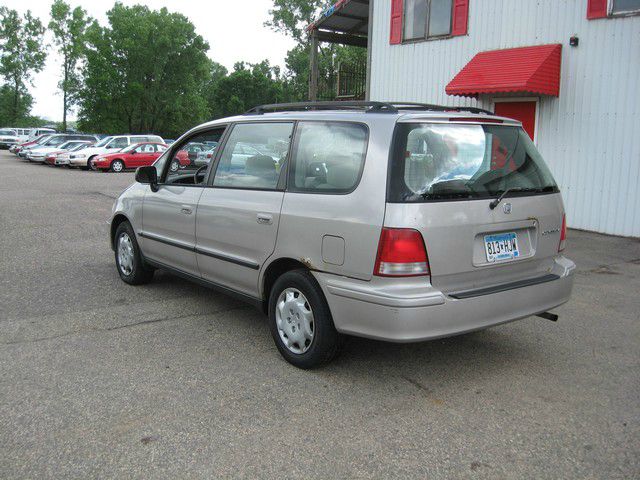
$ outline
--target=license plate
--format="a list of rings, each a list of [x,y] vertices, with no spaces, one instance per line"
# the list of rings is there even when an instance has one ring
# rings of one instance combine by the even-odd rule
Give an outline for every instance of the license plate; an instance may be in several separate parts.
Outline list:
[[[491,262],[514,259],[519,257],[519,251],[516,232],[509,232],[500,234],[488,235],[484,237],[486,256],[488,262]]]

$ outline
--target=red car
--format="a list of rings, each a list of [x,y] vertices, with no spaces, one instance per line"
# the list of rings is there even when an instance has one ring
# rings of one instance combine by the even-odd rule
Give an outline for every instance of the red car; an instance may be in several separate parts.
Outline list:
[[[166,144],[150,142],[144,142],[130,145],[115,153],[103,154],[98,156],[92,160],[91,167],[96,170],[119,172],[129,168],[134,168],[151,165],[168,147]]]

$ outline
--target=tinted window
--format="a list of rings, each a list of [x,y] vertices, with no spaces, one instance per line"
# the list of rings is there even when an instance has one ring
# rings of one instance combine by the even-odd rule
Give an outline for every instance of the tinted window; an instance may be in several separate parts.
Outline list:
[[[437,124],[400,124],[398,130],[391,170],[389,200],[396,202],[417,202],[430,200],[487,198],[495,196],[508,189],[526,194],[557,192],[557,187],[545,163],[527,134],[521,128],[508,126]]]
[[[289,181],[289,189],[295,191],[343,193],[351,191],[357,185],[364,162],[367,146],[367,130],[365,126],[358,124],[335,122],[299,122],[298,129],[296,147],[290,170]]]
[[[629,12],[636,11],[640,10],[640,0],[613,0],[613,12],[616,13]]]
[[[284,162],[288,151],[293,127],[293,123],[251,123],[235,125],[222,153],[214,180],[214,186],[238,188],[265,189],[275,189],[278,182],[280,169]]]
[[[116,138],[112,140],[112,141],[108,143],[107,148],[112,149],[120,149],[125,147],[128,146],[128,141],[126,137],[119,137],[121,138]]]

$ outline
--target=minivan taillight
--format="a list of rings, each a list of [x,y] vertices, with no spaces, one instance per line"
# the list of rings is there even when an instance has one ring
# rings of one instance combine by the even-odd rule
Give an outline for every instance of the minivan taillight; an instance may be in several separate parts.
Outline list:
[[[383,228],[381,233],[376,261],[374,271],[375,276],[399,277],[429,275],[429,264],[425,245],[421,234],[417,230],[396,228]]]
[[[566,244],[566,214],[563,214],[562,226],[561,227],[560,240],[558,250],[558,252],[562,252],[565,248]]]

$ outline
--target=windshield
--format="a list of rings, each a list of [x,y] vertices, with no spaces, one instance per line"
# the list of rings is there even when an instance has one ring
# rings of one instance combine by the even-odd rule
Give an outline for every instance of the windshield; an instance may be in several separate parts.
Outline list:
[[[111,141],[113,137],[106,137],[100,141],[96,144],[93,146],[98,147],[102,147],[104,146]]]
[[[76,151],[80,150],[86,147],[90,146],[90,144],[86,143],[81,143],[76,145],[75,145],[68,149],[68,150],[73,152]]]
[[[133,150],[141,145],[140,143],[134,143],[120,150],[120,152],[129,152]]]
[[[62,136],[52,136],[42,145],[47,146],[57,146],[65,142],[67,140]]]
[[[461,198],[466,199],[495,197],[507,189],[525,194],[558,192],[558,188],[544,161],[527,134],[520,127],[488,125],[431,124],[400,124],[391,169],[391,179],[389,187],[389,202],[406,202]]]

